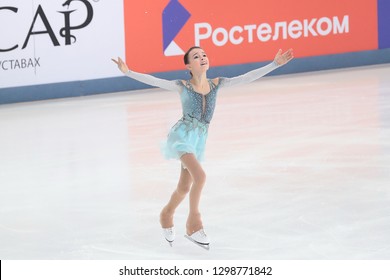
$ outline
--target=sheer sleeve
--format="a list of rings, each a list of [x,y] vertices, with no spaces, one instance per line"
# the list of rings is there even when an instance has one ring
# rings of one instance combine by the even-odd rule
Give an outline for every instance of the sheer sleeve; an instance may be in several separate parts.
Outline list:
[[[148,74],[139,73],[134,71],[129,70],[125,75],[131,78],[141,82],[152,86],[157,87],[171,91],[175,91],[180,92],[182,88],[182,84],[180,80],[167,80],[158,78]]]
[[[221,87],[225,87],[238,85],[245,84],[252,82],[264,76],[274,70],[278,68],[280,66],[274,61],[263,67],[250,71],[242,75],[230,78],[222,77],[220,78],[219,85]]]

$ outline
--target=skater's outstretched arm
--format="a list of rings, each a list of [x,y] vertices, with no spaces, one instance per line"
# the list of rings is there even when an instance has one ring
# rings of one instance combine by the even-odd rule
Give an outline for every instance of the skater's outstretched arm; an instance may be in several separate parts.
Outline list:
[[[253,70],[242,75],[230,78],[221,77],[219,83],[220,81],[220,86],[224,87],[244,84],[252,82],[264,76],[270,72],[287,63],[293,59],[293,53],[291,49],[282,54],[282,50],[279,50],[274,59],[271,63],[263,67]]]
[[[180,92],[182,83],[178,80],[174,80],[172,81],[158,78],[151,75],[140,73],[130,70],[129,69],[125,62],[119,57],[118,56],[118,60],[112,59],[112,61],[116,63],[120,71],[123,73],[127,76],[143,83],[156,87],[172,91],[176,91]]]

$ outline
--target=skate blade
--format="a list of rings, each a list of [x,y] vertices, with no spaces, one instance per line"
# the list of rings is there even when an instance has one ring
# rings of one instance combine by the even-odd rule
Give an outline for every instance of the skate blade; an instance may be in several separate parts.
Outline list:
[[[202,244],[194,240],[194,239],[187,235],[184,235],[185,239],[186,238],[197,245],[206,250],[209,250],[210,249],[210,245],[208,244]]]
[[[170,247],[173,247],[173,241],[168,241],[167,239],[165,240],[169,243]]]

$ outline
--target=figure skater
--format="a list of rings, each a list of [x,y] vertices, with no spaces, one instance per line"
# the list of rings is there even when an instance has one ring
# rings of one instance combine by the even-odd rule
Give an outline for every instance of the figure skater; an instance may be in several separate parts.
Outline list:
[[[189,192],[189,212],[186,224],[186,238],[208,250],[210,241],[204,230],[199,207],[202,190],[206,181],[206,174],[201,165],[204,155],[206,141],[208,134],[208,128],[213,116],[217,94],[220,88],[249,83],[256,80],[293,59],[293,53],[291,49],[283,53],[280,49],[271,63],[263,67],[253,70],[242,75],[230,78],[222,77],[211,79],[206,78],[209,67],[209,60],[204,50],[200,47],[194,45],[184,54],[184,63],[191,76],[190,80],[175,80],[171,81],[162,79],[146,74],[138,73],[129,69],[122,59],[118,57],[118,60],[112,59],[123,73],[129,77],[149,85],[179,93],[182,105],[183,116],[171,129],[162,151],[167,159],[173,158],[181,161],[181,171],[179,181],[176,189],[171,196],[169,202],[162,210],[160,214],[160,219],[163,235],[171,246],[176,234],[173,220],[175,211]]]

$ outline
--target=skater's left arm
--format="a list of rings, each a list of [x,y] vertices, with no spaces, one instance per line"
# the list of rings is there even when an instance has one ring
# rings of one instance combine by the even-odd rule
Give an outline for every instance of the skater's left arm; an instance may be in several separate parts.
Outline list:
[[[252,82],[262,77],[281,66],[284,65],[293,59],[293,52],[291,48],[283,54],[281,49],[280,49],[272,62],[265,66],[248,72],[242,75],[230,78],[221,77],[214,80],[216,84],[220,83],[220,86],[223,87],[238,85],[245,84]]]

